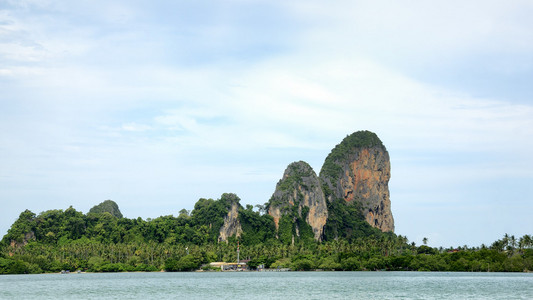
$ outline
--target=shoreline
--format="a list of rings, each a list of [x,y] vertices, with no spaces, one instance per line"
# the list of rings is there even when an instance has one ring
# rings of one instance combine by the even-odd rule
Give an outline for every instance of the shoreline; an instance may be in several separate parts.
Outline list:
[[[295,270],[287,269],[279,270],[275,269],[253,270],[225,271],[215,270],[203,270],[188,271],[167,271],[163,270],[157,271],[133,271],[111,272],[92,272],[88,271],[74,272],[49,272],[33,274],[0,274],[0,276],[5,275],[69,275],[92,274],[108,274],[131,273],[275,273],[298,272],[312,273],[317,272],[332,273],[336,272],[341,273],[353,272],[368,273],[397,273],[401,272],[408,273],[448,273],[457,274],[461,273],[476,274],[533,274],[533,270],[527,270],[520,272],[515,272],[471,271],[427,271],[401,270],[359,270],[355,271],[347,270],[324,270],[320,269],[306,270]]]

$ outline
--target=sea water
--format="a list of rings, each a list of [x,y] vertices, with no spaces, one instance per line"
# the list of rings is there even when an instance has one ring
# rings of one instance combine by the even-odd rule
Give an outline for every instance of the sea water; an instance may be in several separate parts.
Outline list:
[[[463,273],[417,272],[205,272],[179,273],[158,273],[86,273],[27,275],[0,275],[0,299],[533,299],[533,273]]]

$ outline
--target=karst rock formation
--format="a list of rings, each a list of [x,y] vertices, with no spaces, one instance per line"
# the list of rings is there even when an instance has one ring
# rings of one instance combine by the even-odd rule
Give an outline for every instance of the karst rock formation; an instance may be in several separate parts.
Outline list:
[[[394,221],[392,213],[388,184],[390,177],[390,161],[388,152],[383,144],[376,134],[368,131],[358,131],[348,136],[330,152],[325,160],[319,178],[308,163],[301,161],[292,163],[287,167],[268,204],[268,212],[274,219],[277,228],[279,228],[280,218],[285,215],[291,215],[296,223],[298,217],[305,218],[306,223],[310,225],[313,231],[315,239],[320,241],[328,218],[328,204],[340,198],[348,204],[356,205],[368,224],[384,232],[394,232]],[[298,226],[295,231],[298,236]]]
[[[225,194],[231,196],[233,200],[226,216],[224,216],[224,222],[222,226],[219,231],[219,241],[227,241],[229,237],[234,236],[238,237],[243,233],[242,228],[239,219],[239,213],[238,211],[240,207],[239,203],[240,199],[236,195],[232,194]]]
[[[279,228],[279,221],[282,215],[289,213],[295,214],[294,218],[304,218],[306,223],[311,226],[315,239],[321,241],[323,230],[328,216],[326,200],[318,177],[309,164],[302,161],[298,161],[290,164],[285,171],[283,177],[276,186],[275,192],[269,202],[269,208],[268,212],[274,219],[276,228]],[[296,226],[296,233],[299,234],[299,228]]]
[[[384,232],[394,231],[394,221],[392,213],[388,184],[391,175],[389,154],[380,139],[374,133],[367,131],[358,131],[348,136],[338,145],[333,149],[326,159],[320,173],[320,177],[328,200],[343,199],[349,203],[355,202],[359,205],[366,220],[370,225]]]
[[[286,242],[292,237],[293,244],[295,238],[313,238],[318,241],[323,240],[326,226],[331,215],[328,211],[328,204],[339,201],[357,208],[357,218],[364,219],[371,226],[385,232],[394,232],[394,220],[392,214],[388,183],[390,178],[390,159],[386,148],[376,134],[369,131],[359,131],[345,137],[341,143],[334,147],[326,158],[318,176],[309,164],[303,161],[293,162],[287,167],[278,183],[272,196],[266,204],[267,212],[273,219],[279,238]],[[239,206],[238,201],[230,206],[224,219],[224,223],[220,230],[219,240],[225,241],[230,236],[240,236],[242,231],[239,219]],[[345,227],[348,232],[356,228]],[[282,226],[281,219],[285,220]],[[347,209],[344,214],[348,213]]]

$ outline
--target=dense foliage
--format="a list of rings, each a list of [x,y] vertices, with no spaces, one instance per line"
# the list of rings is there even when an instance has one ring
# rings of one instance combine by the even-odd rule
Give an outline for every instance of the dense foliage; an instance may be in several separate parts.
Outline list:
[[[253,206],[247,204],[246,209],[242,208],[239,211],[239,219],[243,232],[240,237],[240,243],[245,246],[257,245],[263,243],[272,244],[276,242],[276,231],[273,218],[267,214],[261,214],[253,210]]]
[[[343,238],[350,242],[359,237],[374,237],[378,238],[383,235],[392,235],[392,233],[383,233],[378,229],[372,227],[367,223],[362,214],[357,202],[349,203],[342,199],[336,199],[332,201],[328,201],[328,218],[324,230],[324,240],[335,240],[339,238]]]
[[[327,270],[417,270],[440,271],[505,271],[520,272],[533,269],[533,244],[530,234],[517,239],[513,236],[506,235],[488,247],[437,249],[422,245],[409,244],[406,237],[390,233],[384,234],[349,217],[357,208],[338,207],[342,202],[337,203],[331,207],[336,219],[331,228],[326,228],[326,233],[331,235],[323,242],[300,238],[293,241],[293,219],[281,219],[291,230],[276,232],[271,216],[253,210],[253,206],[239,207],[239,218],[243,231],[241,238],[232,237],[226,242],[219,242],[216,235],[230,206],[239,200],[235,194],[224,194],[219,200],[200,199],[190,214],[185,210],[180,211],[178,217],[164,216],[151,220],[119,218],[108,212],[82,214],[71,207],[65,210],[49,210],[36,215],[29,210],[23,211],[0,243],[0,274],[56,272],[63,270],[82,270],[99,272],[146,271],[187,271],[199,269],[202,265],[215,261],[236,261],[237,242],[240,242],[240,259],[250,259],[248,265],[253,268],[262,265],[271,268],[290,268],[294,270],[322,269]],[[340,227],[341,222],[355,222],[352,226]],[[306,227],[299,224],[301,230]]]

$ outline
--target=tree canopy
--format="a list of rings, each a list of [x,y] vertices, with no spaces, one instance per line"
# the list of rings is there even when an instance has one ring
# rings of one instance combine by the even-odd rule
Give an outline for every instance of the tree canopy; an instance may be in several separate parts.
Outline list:
[[[255,211],[251,205],[240,206],[238,197],[234,194],[223,194],[219,200],[200,199],[191,214],[181,209],[177,217],[169,215],[147,220],[116,217],[108,211],[84,214],[70,207],[65,210],[47,210],[37,215],[29,210],[23,211],[0,242],[0,274],[12,274],[54,272],[62,270],[83,270],[97,272],[149,271],[192,271],[212,261],[236,262],[236,249],[239,241],[241,259],[249,259],[249,266],[253,268],[261,265],[272,268],[283,267],[299,270],[323,269],[328,270],[416,270],[439,271],[505,271],[520,272],[533,269],[533,243],[530,234],[517,238],[508,234],[488,247],[483,245],[476,248],[461,247],[444,249],[409,243],[406,237],[389,233],[383,233],[363,222],[356,216],[357,208],[340,201],[331,203],[332,219],[326,225],[324,242],[318,242],[310,238],[301,238],[293,240],[295,224],[292,218],[280,218],[280,231],[276,232],[273,219],[270,215]],[[243,231],[240,237],[232,236],[225,242],[219,242],[216,236],[230,205],[239,204],[239,220]],[[299,224],[300,231],[305,229],[304,224]]]

